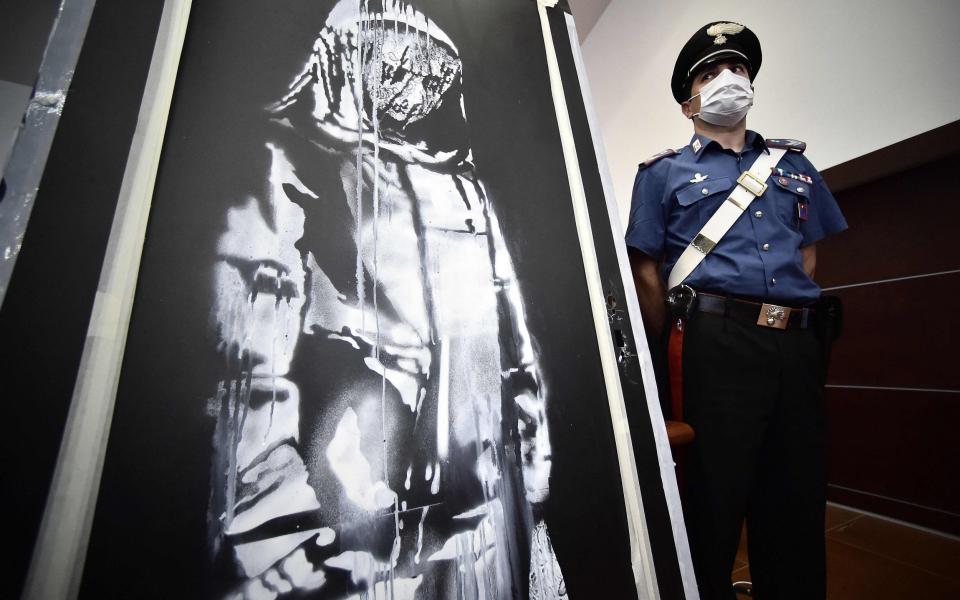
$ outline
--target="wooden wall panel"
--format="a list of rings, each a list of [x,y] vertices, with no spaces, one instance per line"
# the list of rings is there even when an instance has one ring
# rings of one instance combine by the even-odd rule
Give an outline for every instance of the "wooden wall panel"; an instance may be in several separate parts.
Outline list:
[[[960,121],[825,171],[827,182],[840,182],[843,190],[835,193],[851,229],[818,244],[817,280],[826,291],[843,298],[846,319],[842,338],[835,344],[828,377],[827,402],[830,452],[828,497],[834,501],[960,536],[960,448],[955,431],[960,420],[960,370],[956,340],[960,327],[960,311],[954,307],[960,294],[960,254],[956,242],[956,225],[960,220],[960,193],[953,181],[960,168]],[[926,162],[917,162],[918,148],[927,154]]]
[[[957,364],[958,353],[956,335],[960,330],[960,310],[950,309],[950,300],[960,289],[960,273],[842,289],[835,292],[844,302],[844,322],[842,336],[834,346],[827,383],[840,384],[960,390],[960,369]]]
[[[848,231],[822,241],[818,246],[817,280],[824,288],[956,269],[960,269],[960,250],[956,226],[960,221],[960,187],[956,185],[955,174],[960,173],[960,153],[836,194],[850,226]]]
[[[941,393],[889,390],[844,389],[828,388],[827,397],[831,458],[829,466],[830,497],[842,502],[853,500],[861,507],[960,535],[960,444],[956,444],[957,424],[955,418],[960,410],[960,393]]]

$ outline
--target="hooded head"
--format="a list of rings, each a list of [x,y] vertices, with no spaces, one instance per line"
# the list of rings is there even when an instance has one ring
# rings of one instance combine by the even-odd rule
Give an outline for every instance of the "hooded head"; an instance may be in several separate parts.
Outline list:
[[[317,142],[336,145],[340,142],[352,145],[375,138],[389,151],[410,152],[414,160],[423,161],[446,156],[466,145],[462,138],[451,143],[449,131],[463,132],[465,122],[461,86],[461,61],[455,44],[432,20],[404,2],[386,0],[375,10],[368,10],[354,0],[341,0],[332,9],[303,69],[291,83],[282,99],[269,108],[276,118],[299,129],[308,124],[316,128],[322,139]]]

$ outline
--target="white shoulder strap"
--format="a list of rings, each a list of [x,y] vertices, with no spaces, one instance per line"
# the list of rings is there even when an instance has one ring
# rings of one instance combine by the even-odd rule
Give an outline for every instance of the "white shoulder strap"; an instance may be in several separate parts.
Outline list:
[[[746,210],[754,199],[763,194],[767,187],[766,181],[774,168],[786,152],[784,148],[769,148],[767,153],[761,153],[749,169],[741,174],[733,191],[717,210],[685,249],[672,269],[668,278],[668,289],[672,289],[683,282],[696,268]]]

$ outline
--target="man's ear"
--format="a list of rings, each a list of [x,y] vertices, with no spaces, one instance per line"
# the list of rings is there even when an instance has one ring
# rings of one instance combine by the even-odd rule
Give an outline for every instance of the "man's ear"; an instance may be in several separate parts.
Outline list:
[[[691,101],[688,100],[680,104],[681,111],[684,116],[688,119],[692,119],[694,113],[691,105]]]

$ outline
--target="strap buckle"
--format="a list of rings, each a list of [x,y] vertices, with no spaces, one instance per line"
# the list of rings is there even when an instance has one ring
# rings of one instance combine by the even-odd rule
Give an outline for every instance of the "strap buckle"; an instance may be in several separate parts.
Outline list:
[[[768,187],[764,179],[762,179],[749,170],[741,172],[743,173],[737,178],[737,183],[756,197],[760,196],[765,192]]]

